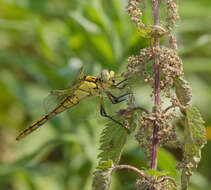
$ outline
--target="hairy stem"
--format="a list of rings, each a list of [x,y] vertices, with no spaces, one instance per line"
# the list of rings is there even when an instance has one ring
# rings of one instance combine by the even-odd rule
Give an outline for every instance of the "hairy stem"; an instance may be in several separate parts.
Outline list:
[[[157,112],[157,108],[159,107],[159,103],[160,85],[159,67],[159,63],[157,58],[154,54],[154,80],[155,82],[154,87],[155,105],[155,110],[153,111]],[[158,142],[158,126],[155,120],[153,123],[154,130],[153,128],[153,144],[152,159],[151,168],[153,169],[157,169],[157,160]],[[158,4],[158,0],[153,0],[153,4],[154,20],[154,24],[157,25],[159,24],[159,15]],[[159,40],[158,38],[154,38],[154,46],[155,48],[159,47]]]
[[[113,171],[117,169],[127,169],[131,170],[135,172],[140,176],[143,178],[147,179],[147,178],[143,172],[135,167],[128,165],[118,165],[114,167],[113,170]]]
[[[173,109],[177,107],[181,109],[181,110],[185,110],[186,108],[187,107],[177,104],[173,105],[172,105],[166,108],[163,112],[164,113],[168,112],[170,109]]]

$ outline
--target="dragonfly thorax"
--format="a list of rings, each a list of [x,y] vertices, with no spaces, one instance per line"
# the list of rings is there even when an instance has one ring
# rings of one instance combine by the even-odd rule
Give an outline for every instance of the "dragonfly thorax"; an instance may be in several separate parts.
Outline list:
[[[113,81],[115,76],[115,75],[114,71],[105,69],[106,70],[103,70],[101,74],[102,80],[106,82],[107,81]]]

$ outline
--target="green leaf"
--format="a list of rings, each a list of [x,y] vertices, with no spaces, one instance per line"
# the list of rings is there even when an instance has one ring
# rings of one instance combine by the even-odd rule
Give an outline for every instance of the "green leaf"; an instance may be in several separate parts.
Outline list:
[[[167,176],[168,174],[168,172],[164,171],[160,171],[152,169],[147,169],[149,170],[146,170],[145,169],[144,174],[147,174],[145,175],[149,177],[156,176],[156,179],[158,179],[164,176]]]
[[[135,119],[134,119],[136,115],[134,111],[130,111],[134,109],[130,109],[132,104],[130,104],[131,102],[128,103],[129,107],[127,109],[123,109],[118,112],[114,117],[115,120],[117,120],[123,124],[130,131],[129,133],[126,129],[112,121],[107,124],[103,131],[101,135],[100,142],[101,143],[100,148],[101,152],[98,156],[100,159],[96,172],[94,172],[94,178],[93,182],[92,187],[93,190],[109,190],[111,182],[112,167],[118,163],[120,159],[123,148],[126,142],[128,135],[132,133],[131,132],[135,130],[136,125],[135,124]]]
[[[114,164],[117,164],[119,162],[122,151],[127,139],[128,135],[129,135],[125,128],[124,128],[118,124],[116,124],[116,123],[112,121],[108,123],[104,129],[101,135],[100,142],[100,150],[102,151],[98,156],[102,162],[103,161],[112,160]],[[133,113],[130,113],[130,115],[127,115],[127,110],[122,110],[114,117],[119,119],[117,120],[123,123],[123,120],[129,124],[130,128],[130,132],[132,132],[135,128],[134,117]]]
[[[168,171],[169,173],[168,175],[174,178],[176,178],[180,175],[179,174],[178,170],[176,170],[176,160],[174,156],[169,152],[165,149],[161,147],[159,147],[158,152],[158,167],[159,169],[164,171]]]
[[[101,135],[100,142],[101,144],[100,149],[102,152],[97,156],[102,160],[107,160],[111,159],[115,164],[117,164],[120,158],[123,147],[125,145],[127,138],[128,135],[126,130],[122,127],[115,123],[111,122],[109,122],[106,127],[103,131]]]
[[[113,163],[112,160],[107,160],[109,161],[100,161],[100,162],[97,168],[98,171],[103,171],[108,169],[109,168],[113,167]]]
[[[177,97],[180,103],[184,106],[190,105],[188,104],[190,103],[192,96],[191,89],[187,81],[182,77],[178,77],[174,78],[174,84],[176,92]]]
[[[148,39],[155,38],[159,38],[166,34],[166,33],[165,29],[158,25],[148,25],[150,26],[146,26],[143,28],[137,28],[140,30],[138,30],[140,34],[143,38],[150,38]]]
[[[93,182],[92,186],[92,190],[109,190],[111,182],[112,168],[113,164],[111,160],[107,160],[109,161],[104,161],[100,162],[99,167],[98,165],[98,170],[94,172]]]
[[[201,158],[201,150],[206,142],[206,134],[204,124],[204,122],[197,108],[193,106],[191,106],[187,108],[186,113],[185,123],[184,138],[184,153],[183,168],[181,177],[182,189],[183,190],[187,190],[190,176],[192,175],[192,171],[197,168],[197,166]]]

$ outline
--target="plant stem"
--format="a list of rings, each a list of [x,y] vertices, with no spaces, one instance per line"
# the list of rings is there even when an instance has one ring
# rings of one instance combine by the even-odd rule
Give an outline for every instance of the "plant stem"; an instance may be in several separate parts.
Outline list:
[[[154,108],[155,114],[157,111],[158,106],[159,108],[159,103],[160,85],[159,67],[159,63],[157,58],[155,54],[154,57],[154,83],[155,81],[154,87],[155,105],[155,110]],[[153,123],[153,142],[152,159],[151,168],[153,169],[157,169],[157,161],[158,143],[158,126],[155,120]],[[159,24],[159,15],[158,4],[158,0],[153,0],[153,4],[154,20],[154,24],[157,25]],[[155,48],[159,47],[159,40],[158,38],[154,38],[154,46]]]
[[[128,165],[118,165],[114,167],[113,170],[120,169],[127,169],[131,170],[135,172],[140,176],[143,178],[147,179],[147,175],[146,177],[145,174],[140,170],[132,166]]]

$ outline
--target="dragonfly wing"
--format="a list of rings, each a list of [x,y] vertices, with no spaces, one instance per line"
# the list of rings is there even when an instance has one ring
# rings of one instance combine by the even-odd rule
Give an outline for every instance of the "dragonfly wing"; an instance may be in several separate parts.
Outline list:
[[[58,107],[59,104],[64,101],[65,97],[70,93],[70,90],[68,89],[66,90],[55,90],[51,91],[49,95],[44,99],[43,104],[46,114],[48,114],[53,111],[56,107]]]
[[[84,77],[84,65],[82,65],[82,66],[78,72],[78,73],[74,82],[71,86],[70,88],[63,90],[55,90],[51,91],[49,95],[45,98],[43,103],[44,105],[45,110],[47,114],[53,111],[65,98],[67,96],[72,94],[72,90],[74,87],[75,86],[81,83]]]
[[[78,73],[74,82],[71,86],[71,88],[63,90],[55,90],[51,91],[49,95],[45,98],[43,103],[44,105],[45,110],[47,114],[51,112],[57,107],[59,106],[59,104],[63,102],[65,98],[66,97],[72,95],[72,91],[74,88],[74,87],[78,85],[83,81],[84,77],[84,65],[82,65],[82,66],[78,72]]]
[[[72,85],[74,86],[76,84],[80,81],[83,80],[84,76],[84,65],[82,65],[76,76],[75,80]]]

